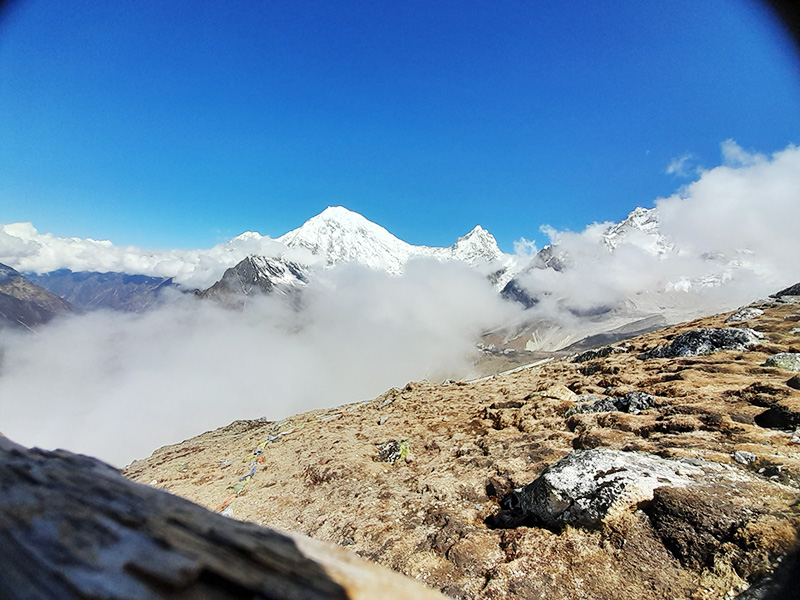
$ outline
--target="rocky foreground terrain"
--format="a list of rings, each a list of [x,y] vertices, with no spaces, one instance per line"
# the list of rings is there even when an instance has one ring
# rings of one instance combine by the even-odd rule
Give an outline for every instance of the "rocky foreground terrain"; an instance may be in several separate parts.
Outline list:
[[[437,385],[418,381],[369,401],[301,414],[281,422],[241,421],[162,449],[126,468],[128,478],[167,490],[234,518],[328,540],[424,582],[454,598],[759,598],[777,564],[793,564],[800,537],[800,303],[796,293],[789,289],[779,297],[755,303],[746,311],[704,318],[637,337],[619,345],[476,381]]]

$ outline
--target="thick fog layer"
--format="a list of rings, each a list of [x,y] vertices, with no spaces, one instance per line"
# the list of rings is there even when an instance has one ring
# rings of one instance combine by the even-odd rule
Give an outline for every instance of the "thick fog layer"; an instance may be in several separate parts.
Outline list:
[[[241,311],[223,309],[210,301],[198,301],[189,297],[143,315],[102,312],[62,319],[33,334],[1,337],[3,357],[0,379],[0,431],[20,443],[50,448],[61,447],[98,456],[119,465],[147,455],[157,447],[242,419],[266,417],[272,421],[302,411],[372,398],[390,388],[424,378],[458,377],[468,373],[475,351],[474,340],[482,330],[509,319],[508,309],[484,278],[464,265],[412,260],[403,277],[394,277],[354,265],[333,269],[306,289],[300,312],[280,298],[258,298]]]

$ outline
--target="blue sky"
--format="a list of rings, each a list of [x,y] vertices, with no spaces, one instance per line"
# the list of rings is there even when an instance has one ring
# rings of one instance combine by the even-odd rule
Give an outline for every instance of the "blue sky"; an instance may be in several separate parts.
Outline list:
[[[0,223],[31,221],[40,231],[156,248],[207,247],[249,229],[277,237],[330,205],[343,205],[379,223],[409,243],[448,246],[478,223],[492,231],[505,251],[520,237],[543,239],[541,224],[577,230],[594,221],[619,220],[636,205],[648,206],[692,180],[666,170],[673,160],[690,154],[686,167],[712,167],[720,163],[720,143],[731,138],[747,150],[770,153],[800,142],[800,68],[787,40],[759,4],[729,0],[650,2],[416,1],[166,2],[20,0],[0,20]]]

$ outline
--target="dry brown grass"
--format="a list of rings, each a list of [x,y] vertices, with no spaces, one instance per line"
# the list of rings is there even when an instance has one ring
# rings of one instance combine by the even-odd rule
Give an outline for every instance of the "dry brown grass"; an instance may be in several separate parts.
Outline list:
[[[797,349],[797,336],[788,334],[800,305],[779,305],[746,324],[766,334],[765,342],[751,352],[726,351],[698,358],[637,360],[636,354],[696,327],[722,327],[725,315],[701,319],[629,340],[631,351],[580,364],[560,360],[541,367],[471,383],[445,384],[413,383],[368,402],[301,414],[281,424],[241,421],[164,449],[126,469],[128,477],[164,488],[214,509],[232,492],[229,488],[256,463],[256,474],[230,505],[235,517],[336,542],[378,562],[422,580],[456,598],[720,598],[747,585],[746,578],[762,575],[774,558],[797,544],[800,454],[788,431],[758,426],[755,418],[774,405],[800,414],[800,392],[785,385],[792,373],[760,366],[771,352]],[[695,551],[703,560],[687,560],[669,539],[681,539],[682,532],[665,533],[643,509],[627,513],[598,531],[568,528],[559,534],[539,528],[488,530],[483,519],[496,512],[503,493],[532,481],[543,469],[575,449],[599,447],[644,451],[667,457],[690,457],[720,462],[755,475],[761,484],[720,493],[737,493],[737,505],[708,497],[666,497],[659,501],[714,513],[731,515],[734,534],[714,551]],[[654,394],[657,406],[640,414],[604,413],[564,416],[571,392],[600,394],[611,386],[617,396],[631,390]],[[392,464],[377,461],[377,445],[392,440],[409,440],[410,455]],[[730,456],[736,449],[751,452],[757,457],[752,466],[739,465]],[[252,454],[269,436],[291,431],[266,444],[259,457]],[[758,507],[749,519],[741,520],[743,505]]]

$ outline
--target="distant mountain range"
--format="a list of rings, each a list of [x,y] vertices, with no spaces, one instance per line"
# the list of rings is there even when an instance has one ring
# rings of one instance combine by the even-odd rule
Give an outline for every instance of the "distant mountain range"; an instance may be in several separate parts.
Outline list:
[[[410,259],[427,258],[443,261],[458,261],[480,270],[507,299],[519,302],[528,309],[538,303],[534,291],[526,289],[524,282],[516,277],[534,269],[552,269],[558,271],[570,268],[572,258],[557,245],[547,245],[533,257],[522,257],[503,253],[490,233],[479,225],[449,247],[414,246],[399,239],[382,227],[343,207],[330,207],[302,225],[275,240],[290,250],[306,250],[327,268],[346,263],[358,263],[373,269],[395,275],[401,274]],[[231,299],[231,294],[250,295],[255,291],[286,294],[290,288],[303,287],[313,276],[315,266],[281,255],[268,257],[251,255],[229,269],[220,281],[198,294],[204,297]],[[611,225],[602,236],[602,244],[596,250],[612,252],[623,243],[634,243],[654,254],[669,251],[670,246],[659,231],[655,209],[636,208],[622,223]],[[259,235],[249,232],[235,239],[255,239]]]
[[[274,240],[249,231],[217,247],[217,255],[237,259],[243,248],[268,250],[269,254],[249,254],[230,265],[219,280],[209,287],[197,290],[179,288],[172,277],[155,277],[125,273],[75,272],[64,269],[41,274],[26,274],[30,281],[48,290],[73,306],[84,310],[107,309],[138,312],[163,303],[167,291],[194,292],[198,297],[218,301],[229,307],[240,307],[256,295],[277,294],[296,301],[304,288],[322,270],[348,263],[357,263],[374,270],[400,276],[410,260],[425,259],[466,264],[483,275],[505,299],[531,309],[547,298],[556,302],[566,301],[565,310],[581,321],[565,328],[564,323],[546,319],[532,310],[530,318],[514,324],[501,334],[494,332],[491,344],[522,350],[554,350],[577,343],[586,336],[614,337],[663,323],[664,317],[651,311],[638,309],[630,303],[609,304],[583,297],[579,307],[570,305],[569,299],[553,298],[554,291],[538,287],[536,272],[553,271],[560,274],[572,271],[578,259],[568,244],[562,245],[557,238],[533,256],[510,255],[502,252],[491,234],[479,225],[448,247],[415,246],[400,240],[382,227],[345,208],[336,206],[328,208],[299,227]],[[607,226],[591,242],[590,252],[598,255],[618,252],[623,247],[635,246],[641,252],[656,257],[668,254],[675,248],[660,231],[657,210],[638,207],[621,222]],[[712,280],[700,282],[705,285],[719,283]]]
[[[290,248],[305,248],[315,255],[324,257],[327,267],[349,262],[357,262],[375,270],[381,270],[393,274],[400,274],[408,260],[417,257],[427,257],[442,260],[457,260],[473,265],[503,260],[506,256],[498,247],[495,238],[479,225],[448,248],[420,246],[411,245],[397,238],[382,227],[343,207],[330,207],[298,228],[276,239]]]
[[[162,304],[165,289],[178,289],[172,279],[109,272],[73,272],[67,269],[60,269],[49,273],[39,274],[26,274],[27,278],[32,282],[59,296],[74,306],[87,311],[103,308],[131,312],[138,312]]]
[[[229,267],[217,282],[205,289],[193,290],[197,296],[221,301],[227,305],[239,306],[255,294],[270,294],[293,295],[295,290],[306,285],[317,270],[347,263],[355,263],[394,275],[400,275],[409,260],[423,258],[445,261],[460,261],[482,271],[499,289],[508,282],[515,272],[516,257],[503,253],[490,233],[479,225],[449,247],[415,246],[402,241],[382,227],[343,207],[329,207],[299,227],[272,241],[254,232],[246,232],[219,247],[234,257],[239,247],[268,248],[270,255],[250,254]],[[64,269],[41,274],[25,273],[29,279],[83,309],[92,310],[100,308],[138,312],[160,304],[166,289],[179,289],[173,278],[91,271],[75,272]]]
[[[250,296],[254,293],[275,293],[290,295],[307,284],[318,268],[328,268],[347,263],[357,263],[374,270],[396,275],[402,274],[408,260],[426,258],[441,261],[458,261],[482,270],[499,288],[513,276],[515,257],[503,253],[490,233],[478,226],[447,248],[410,245],[394,236],[382,227],[343,207],[329,207],[321,213],[276,240],[289,251],[306,251],[313,259],[304,264],[298,259],[290,259],[284,254],[270,257],[251,255],[226,271],[221,280],[209,288],[198,292],[198,296],[221,300],[228,304],[238,305],[243,303],[242,296]],[[257,234],[242,234],[250,238]]]

